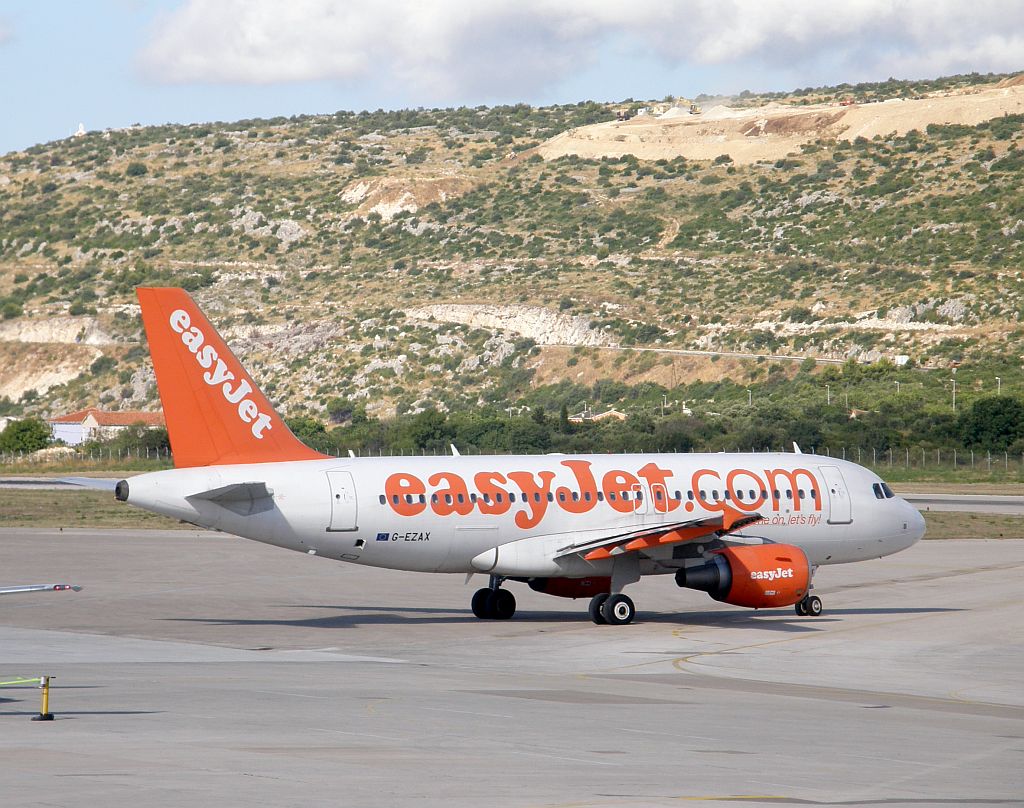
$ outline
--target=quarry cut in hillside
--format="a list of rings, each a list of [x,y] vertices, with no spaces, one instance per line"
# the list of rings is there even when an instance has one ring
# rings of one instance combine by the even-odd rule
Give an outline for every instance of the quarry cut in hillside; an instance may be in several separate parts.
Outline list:
[[[548,160],[572,154],[589,160],[630,154],[645,160],[683,158],[708,161],[725,154],[738,164],[749,164],[762,160],[775,160],[798,151],[805,144],[821,139],[852,140],[925,129],[929,124],[975,125],[1008,114],[1024,114],[1024,85],[1015,80],[988,89],[930,96],[918,99],[892,99],[881,102],[852,105],[785,105],[774,102],[757,108],[714,107],[699,115],[668,113],[660,117],[638,116],[626,121],[610,121],[572,129],[555,136],[538,147],[536,152]]]
[[[420,208],[432,203],[443,203],[449,199],[463,194],[474,186],[468,178],[454,176],[446,177],[386,178],[359,179],[348,186],[341,194],[341,199],[345,202],[358,205],[355,214],[364,217],[375,212],[385,221],[389,221],[402,212],[416,213]]]
[[[543,307],[522,305],[454,304],[437,304],[408,310],[405,315],[412,320],[458,323],[478,328],[511,332],[533,340],[539,345],[562,345],[597,346],[611,344],[606,336],[590,327],[589,321],[583,317],[563,315]]]

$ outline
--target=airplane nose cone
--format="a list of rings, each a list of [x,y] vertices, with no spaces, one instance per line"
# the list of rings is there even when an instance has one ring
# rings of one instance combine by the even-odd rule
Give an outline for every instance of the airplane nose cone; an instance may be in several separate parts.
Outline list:
[[[907,531],[912,539],[912,543],[915,543],[925,535],[926,529],[926,525],[925,520],[921,513],[913,506],[906,502],[907,513]]]

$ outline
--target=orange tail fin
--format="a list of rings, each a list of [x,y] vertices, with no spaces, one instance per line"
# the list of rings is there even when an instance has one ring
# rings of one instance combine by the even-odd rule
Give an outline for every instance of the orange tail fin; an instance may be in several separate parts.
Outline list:
[[[188,293],[178,288],[141,288],[137,291],[163,408],[175,465],[181,467],[318,459],[324,457],[298,440],[249,376]]]

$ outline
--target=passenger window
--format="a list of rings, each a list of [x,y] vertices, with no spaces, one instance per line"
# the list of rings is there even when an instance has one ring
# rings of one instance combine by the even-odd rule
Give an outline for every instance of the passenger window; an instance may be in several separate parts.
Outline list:
[[[399,497],[397,494],[392,496],[392,500],[393,504],[399,504]]]
[[[775,489],[773,492],[774,499],[778,500],[781,499],[781,495],[779,490]]]
[[[712,499],[716,501],[719,499],[719,493],[717,489],[713,490],[712,491]]]
[[[731,494],[730,492],[727,488],[723,493],[723,499],[727,501],[731,499]]]
[[[642,490],[637,490],[635,493],[635,499],[639,501],[643,499],[643,494]]]
[[[749,498],[752,502],[756,497],[756,492],[752,489],[751,488],[748,492],[749,496]]]
[[[744,498],[744,494],[742,490],[737,490],[735,495],[737,500],[738,500],[742,501]]]
[[[586,491],[585,493],[584,491],[584,497],[585,501],[590,502],[592,498],[591,496],[591,492],[590,491]]]
[[[767,499],[769,495],[768,494],[767,490],[762,489],[760,493],[761,493],[761,497],[764,499]]]
[[[490,499],[489,494],[485,493],[482,495],[482,499],[485,504],[490,504]]]
[[[609,501],[615,501],[616,499],[616,492],[612,491],[608,493],[608,497]]]
[[[604,500],[604,495],[602,491],[598,491],[597,494],[597,498],[598,502],[603,502]]]
[[[785,493],[787,499],[791,499],[793,498],[793,494],[792,490],[787,489]]]
[[[559,501],[564,502],[566,501],[566,497],[564,492],[560,492],[559,495]]]
[[[436,493],[431,495],[431,502],[435,504],[439,502],[439,498],[437,494]]]
[[[445,500],[446,504],[453,504],[453,499],[451,494],[446,494],[445,496]]]
[[[699,491],[700,498],[701,500],[706,501],[707,501],[706,493],[704,489]]]
[[[625,491],[624,491],[620,493],[621,499],[627,502],[630,498],[629,492]]]
[[[516,494],[513,492],[509,492],[508,497],[510,502],[515,502],[516,500]]]
[[[474,493],[470,493],[470,500],[473,504],[477,502],[477,495],[474,491]]]
[[[688,490],[687,493],[687,499],[691,501],[694,499],[694,493],[692,490]]]
[[[811,489],[810,492],[810,497],[813,499],[817,499],[817,494],[816,489]]]
[[[464,494],[460,493],[457,496],[457,498],[459,503],[463,503],[465,502],[465,498]]]
[[[674,496],[673,498],[677,501],[681,501],[682,499],[682,493],[679,489],[674,492]]]
[[[386,498],[384,494],[381,494],[379,497],[380,504],[384,505],[385,503],[386,505]]]
[[[548,492],[547,495],[547,499],[550,503],[554,501],[554,496],[552,492]]]
[[[426,498],[424,494],[420,494],[418,499],[420,504],[425,504],[426,502]]]
[[[658,488],[655,492],[655,498],[660,502],[663,498],[662,491]]]
[[[501,494],[500,492],[496,494],[496,502],[500,503],[504,503],[504,498],[502,492]]]
[[[535,492],[534,495],[534,500],[535,502],[539,502],[541,501],[541,497],[539,492]]]
[[[802,488],[798,490],[798,495],[799,499],[804,499],[805,497],[805,492]]]
[[[413,496],[409,494],[405,495],[405,500],[407,504],[412,504],[413,502]]]

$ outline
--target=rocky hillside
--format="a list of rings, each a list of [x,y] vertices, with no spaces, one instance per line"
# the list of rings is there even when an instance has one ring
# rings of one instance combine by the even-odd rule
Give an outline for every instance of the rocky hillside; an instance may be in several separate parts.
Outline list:
[[[158,405],[132,291],[139,284],[179,284],[190,288],[272,396],[293,413],[319,413],[329,399],[355,400],[373,413],[520,404],[550,384],[620,382],[623,402],[644,383],[687,395],[688,384],[727,377],[749,386],[794,374],[801,360],[891,359],[938,367],[1004,358],[1019,371],[1024,305],[1020,273],[1024,260],[1024,117],[1000,109],[990,118],[964,118],[963,105],[994,92],[1016,98],[1008,77],[970,76],[925,83],[821,89],[784,97],[732,99],[735,109],[782,109],[784,115],[817,115],[851,95],[861,100],[945,93],[941,105],[961,112],[916,126],[846,138],[827,126],[768,159],[696,158],[679,145],[650,160],[624,153],[590,158],[558,151],[568,132],[611,126],[616,114],[638,103],[378,112],[94,132],[0,157],[0,392],[10,409],[54,411],[94,404],[135,408]],[[757,136],[772,140],[771,124]]]

